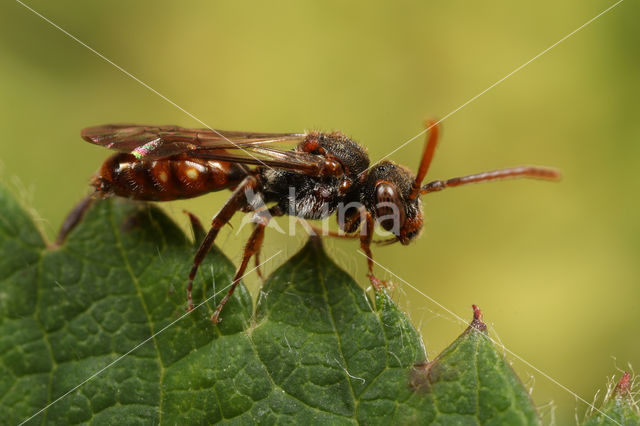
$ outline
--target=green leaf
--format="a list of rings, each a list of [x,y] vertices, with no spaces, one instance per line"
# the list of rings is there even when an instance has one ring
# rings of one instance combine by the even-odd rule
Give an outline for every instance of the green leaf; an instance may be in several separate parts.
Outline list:
[[[439,413],[438,421],[444,424],[479,424],[509,425],[538,424],[537,414],[528,394],[506,360],[499,354],[486,333],[486,325],[482,323],[480,310],[474,306],[475,312],[474,319],[469,327],[447,348],[433,361],[423,366],[417,366],[413,374],[412,385],[416,390],[431,393]]]
[[[615,425],[630,426],[635,426],[640,425],[640,414],[638,406],[633,397],[634,393],[631,388],[632,382],[630,374],[626,371],[623,376],[614,389],[610,397],[605,402],[599,411],[593,413],[583,424],[585,426],[611,426]]]
[[[29,424],[123,423],[186,424],[226,421],[246,424],[259,423],[421,424],[537,424],[536,413],[522,384],[476,323],[430,364],[420,336],[384,290],[375,294],[375,308],[364,291],[326,256],[318,239],[312,241],[274,272],[262,288],[255,313],[247,290],[241,284],[221,314],[222,323],[215,325],[208,319],[233,277],[234,266],[215,248],[204,262],[194,288],[194,302],[217,296],[186,316],[184,287],[195,247],[158,208],[118,199],[102,201],[93,206],[62,248],[49,248],[26,213],[0,185],[0,364],[0,411],[5,422],[18,423],[30,418]]]

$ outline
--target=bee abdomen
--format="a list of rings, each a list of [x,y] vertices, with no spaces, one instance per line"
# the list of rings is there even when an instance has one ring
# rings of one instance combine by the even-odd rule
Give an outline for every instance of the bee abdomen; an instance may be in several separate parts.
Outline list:
[[[170,157],[165,159],[153,160],[139,159],[130,154],[122,153],[108,158],[101,168],[99,174],[94,183],[98,190],[124,197],[141,200],[156,201],[165,201],[195,197],[210,192],[224,189],[237,185],[247,173],[243,168],[234,163],[210,160],[190,159],[183,156]]]

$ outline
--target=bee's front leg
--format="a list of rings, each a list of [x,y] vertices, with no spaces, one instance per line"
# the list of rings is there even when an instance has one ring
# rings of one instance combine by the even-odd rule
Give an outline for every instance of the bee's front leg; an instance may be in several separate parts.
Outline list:
[[[384,288],[393,288],[393,282],[381,280],[374,275],[373,270],[374,263],[370,246],[372,242],[374,226],[375,224],[372,215],[367,211],[363,209],[364,218],[360,235],[360,246],[367,258],[368,268],[367,276],[375,290],[379,291]]]

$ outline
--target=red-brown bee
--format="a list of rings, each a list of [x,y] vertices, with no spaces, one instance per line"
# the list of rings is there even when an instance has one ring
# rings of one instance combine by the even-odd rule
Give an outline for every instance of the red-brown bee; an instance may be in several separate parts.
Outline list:
[[[214,217],[210,229],[196,253],[187,286],[188,309],[192,309],[191,288],[198,268],[214,242],[219,231],[237,211],[254,212],[256,225],[245,247],[243,256],[229,291],[217,307],[211,319],[217,323],[222,308],[232,295],[252,256],[258,257],[268,221],[275,216],[292,215],[305,219],[323,219],[337,212],[339,227],[347,237],[359,238],[361,247],[368,258],[368,277],[377,289],[384,284],[374,276],[371,246],[374,227],[376,223],[394,236],[386,243],[399,242],[406,245],[418,236],[423,226],[423,216],[420,195],[450,187],[501,179],[520,177],[554,180],[561,176],[557,170],[537,167],[518,167],[487,172],[445,180],[438,180],[421,185],[432,160],[437,143],[439,129],[436,122],[428,122],[427,143],[416,175],[404,167],[389,161],[383,161],[370,167],[370,161],[364,148],[341,133],[258,133],[201,129],[188,129],[175,126],[150,126],[127,124],[107,125],[87,128],[82,131],[82,139],[120,152],[106,160],[91,182],[99,196],[115,195],[139,200],[164,201],[189,198],[224,189],[233,190],[228,200]],[[59,238],[60,242],[79,220],[94,197],[90,197],[72,212],[64,223]]]

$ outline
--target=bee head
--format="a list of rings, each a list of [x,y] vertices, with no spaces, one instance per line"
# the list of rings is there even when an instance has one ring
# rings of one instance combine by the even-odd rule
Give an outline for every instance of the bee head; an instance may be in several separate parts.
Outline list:
[[[423,219],[422,204],[419,197],[412,197],[413,187],[416,177],[411,171],[404,167],[389,161],[383,161],[370,169],[364,185],[364,203],[367,209],[381,227],[394,235],[396,240],[406,245],[419,236],[423,225]]]

